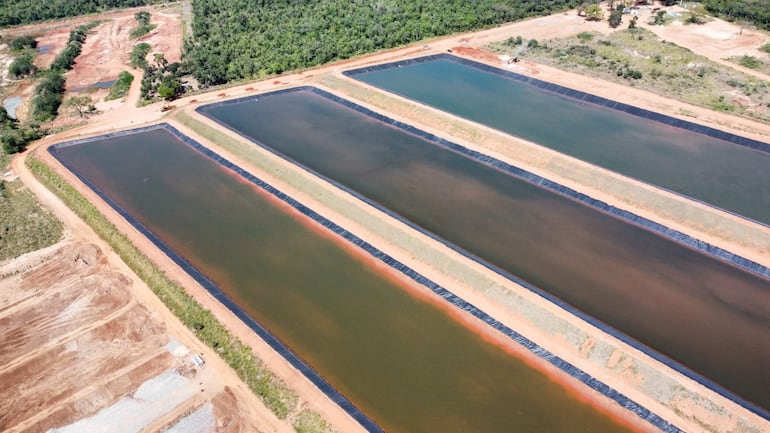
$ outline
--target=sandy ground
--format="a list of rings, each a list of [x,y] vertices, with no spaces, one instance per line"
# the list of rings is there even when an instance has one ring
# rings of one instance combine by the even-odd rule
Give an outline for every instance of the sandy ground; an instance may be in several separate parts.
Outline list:
[[[70,32],[79,25],[98,19],[105,21],[90,31],[72,70],[65,74],[67,93],[64,98],[73,95],[88,95],[95,101],[98,113],[89,117],[96,117],[105,112],[122,110],[125,105],[135,105],[138,101],[138,91],[142,75],[141,71],[132,69],[129,65],[131,51],[134,45],[143,42],[152,45],[152,50],[148,56],[151,60],[153,53],[163,53],[168,62],[175,62],[181,60],[182,36],[182,25],[179,17],[181,8],[175,7],[165,7],[160,6],[128,9],[95,16],[59,20],[43,24],[15,27],[2,33],[9,39],[18,35],[32,35],[37,37],[39,47],[46,50],[35,57],[35,64],[42,69],[48,68],[56,57],[66,46]],[[76,89],[87,87],[103,81],[116,80],[121,71],[129,71],[135,76],[136,94],[122,100],[102,101],[110,90],[104,89],[83,92],[71,92]],[[157,27],[147,34],[135,40],[130,39],[129,33],[137,24],[133,16],[142,9],[151,12],[151,23]],[[8,88],[8,96],[21,96],[25,99],[19,110],[20,119],[26,118],[33,87],[23,80]],[[54,126],[62,126],[80,123],[84,120],[69,113],[62,106],[59,118],[54,122]]]
[[[0,430],[10,432],[43,432],[95,414],[100,410],[135,392],[140,384],[166,371],[175,371],[188,380],[187,394],[193,395],[146,425],[144,431],[155,431],[174,423],[180,416],[207,402],[212,402],[220,431],[247,431],[280,432],[293,431],[285,422],[279,421],[257,400],[211,350],[202,344],[170,314],[138,279],[115,266],[111,257],[94,244],[76,239],[76,230],[68,239],[46,249],[31,253],[6,263],[0,269],[0,322],[5,336],[0,344],[0,401],[4,409],[0,415]],[[178,356],[163,347],[173,340],[180,342],[207,362],[198,368],[187,355]],[[130,421],[110,418],[115,425]]]
[[[139,43],[149,43],[152,47],[149,57],[154,53],[163,53],[169,62],[179,61],[181,56],[181,25],[177,13],[163,12],[150,8],[146,8],[151,14],[151,23],[157,26],[154,30],[135,40],[130,39],[129,34],[137,25],[133,15],[140,9],[132,9],[105,22],[96,28],[88,35],[81,54],[77,59],[76,66],[73,70],[67,73],[67,89],[73,89],[91,85],[97,82],[116,79],[119,72],[123,70],[129,69],[130,54],[133,46]]]
[[[175,102],[176,107],[192,108],[197,104],[300,84],[314,83],[317,78],[325,74],[335,74],[344,69],[425,54],[444,52],[449,49],[494,64],[499,64],[498,60],[473,49],[491,42],[519,35],[529,38],[544,38],[566,36],[583,30],[610,31],[606,23],[589,23],[571,13],[540,19],[531,20],[473,34],[457,35],[428,42],[426,47],[416,46],[382,52],[308,71],[188,97]],[[322,414],[336,426],[339,431],[356,431],[357,427],[351,420],[278,356],[270,350],[235,318],[145,239],[125,223],[105,204],[43,153],[39,154],[76,186],[114,222],[173,277],[181,282],[201,302],[227,323],[233,332],[255,348],[256,352],[299,392],[301,396],[317,405]],[[691,106],[630,88],[583,77],[525,61],[519,67],[519,72],[678,117],[682,117],[682,109],[695,115],[695,121],[764,140],[770,137],[770,126]],[[44,141],[41,146],[65,139],[85,136],[148,123],[162,118],[159,104],[138,109],[128,102],[121,110],[105,111],[101,116],[95,116],[89,124]],[[438,273],[421,259],[404,254],[404,249],[381,239],[374,243],[387,252],[391,252],[404,262],[457,292],[467,299],[480,305],[494,316],[515,323],[504,308],[480,296],[464,283]],[[57,215],[66,215],[68,210],[54,199],[32,179],[18,158],[14,163],[14,169],[28,185],[37,185],[36,190],[54,210]],[[315,198],[273,178],[277,186],[319,211],[329,210],[331,215],[336,215]],[[365,238],[376,238],[353,220],[343,215],[332,217],[335,221]],[[83,238],[97,243],[88,229],[82,229],[82,222],[70,215],[67,226],[80,226]],[[524,333],[540,343],[539,336],[548,337],[534,328]],[[670,410],[662,409],[659,413],[667,419],[676,419],[675,414]],[[742,251],[745,257],[763,259],[762,254]],[[637,401],[650,407],[658,406],[640,396]],[[690,431],[700,431],[699,425],[679,425]],[[627,387],[622,382],[610,383],[622,392]],[[577,366],[592,367],[578,357],[574,361]],[[554,307],[554,314],[569,319],[564,311]],[[494,275],[487,276],[502,285],[509,284]],[[349,200],[343,193],[329,189],[329,193],[340,195],[342,200]],[[558,352],[559,342],[552,342],[552,347]],[[205,139],[189,134],[207,144]],[[237,162],[238,155],[229,155]],[[297,172],[294,176],[307,176]],[[490,272],[479,268],[479,272]]]

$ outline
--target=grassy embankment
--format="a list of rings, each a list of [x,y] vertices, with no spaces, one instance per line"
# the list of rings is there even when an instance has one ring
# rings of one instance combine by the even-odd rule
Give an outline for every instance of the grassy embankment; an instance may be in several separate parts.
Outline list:
[[[40,206],[31,192],[24,186],[19,179],[10,181],[0,180],[0,233],[0,261],[18,256],[54,244],[62,238],[62,224],[49,212]],[[0,172],[5,170],[7,157],[0,150]]]
[[[770,43],[760,47],[760,51],[769,53],[759,56],[746,55],[728,58],[727,60],[744,67],[756,70],[766,74],[770,75]]]
[[[134,77],[130,72],[126,71],[122,71],[120,74],[118,79],[115,83],[111,88],[109,94],[105,97],[105,101],[118,99],[126,96],[134,79]]]
[[[198,338],[216,351],[236,372],[239,376],[278,418],[291,420],[297,433],[324,432],[331,431],[331,427],[316,413],[300,404],[298,397],[258,359],[250,348],[230,333],[215,317],[210,311],[204,308],[189,295],[182,286],[172,281],[145,255],[74,188],[59,176],[44,163],[31,155],[27,159],[27,165],[39,180],[92,228],[151,289],[164,303]]]
[[[607,36],[596,33],[584,32],[572,37],[541,41],[513,38],[489,45],[490,50],[518,57],[523,57],[566,70],[640,88],[664,96],[716,110],[730,112],[765,122],[770,122],[770,83],[714,62],[687,49],[660,39],[652,32],[639,28],[622,30]]]

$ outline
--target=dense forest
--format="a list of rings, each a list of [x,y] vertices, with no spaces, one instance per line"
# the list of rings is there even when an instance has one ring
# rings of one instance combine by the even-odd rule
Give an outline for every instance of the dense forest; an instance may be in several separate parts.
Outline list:
[[[100,12],[111,9],[133,7],[160,2],[151,0],[10,0],[8,1],[0,1],[0,27],[31,23],[52,19],[76,16]]]
[[[748,22],[761,29],[770,30],[770,0],[702,0],[702,4],[710,13],[723,18],[734,21],[741,21]]]
[[[189,68],[203,85],[212,85],[308,67],[381,49],[393,47],[440,35],[486,27],[531,16],[541,15],[576,7],[582,0],[279,0],[193,0],[193,26],[194,40],[186,43],[185,58],[189,63]]]

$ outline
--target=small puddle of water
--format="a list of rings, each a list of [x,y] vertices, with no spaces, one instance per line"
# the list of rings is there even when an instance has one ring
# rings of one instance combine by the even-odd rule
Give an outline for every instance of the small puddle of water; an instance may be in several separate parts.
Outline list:
[[[85,91],[91,89],[95,90],[98,89],[109,89],[115,84],[117,80],[104,80],[106,81],[101,81],[94,83],[90,85],[73,88],[71,92],[80,92]]]
[[[9,118],[16,119],[16,110],[21,104],[23,100],[20,96],[15,96],[13,97],[7,98],[3,100],[3,106],[8,114]]]

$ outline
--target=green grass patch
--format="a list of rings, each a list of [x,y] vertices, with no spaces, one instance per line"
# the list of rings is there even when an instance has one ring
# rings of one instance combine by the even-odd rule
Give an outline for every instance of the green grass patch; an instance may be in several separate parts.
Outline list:
[[[752,69],[757,70],[766,74],[770,75],[770,59],[765,59],[754,56],[748,55],[741,56],[731,57],[727,59],[731,62],[738,64],[744,67]]]
[[[40,205],[33,194],[24,186],[19,179],[11,181],[0,180],[0,260],[12,258],[54,244],[62,238],[62,225],[51,213]]]
[[[215,317],[210,311],[204,308],[187,293],[183,287],[169,279],[165,274],[82,195],[47,166],[32,155],[28,155],[27,165],[39,180],[93,229],[148,286],[181,321],[185,325],[202,341],[211,347],[235,370],[238,375],[279,419],[295,418],[295,428],[313,428],[324,425],[320,416],[306,409],[300,410],[299,399],[285,384],[272,373],[247,345],[231,334]],[[319,430],[302,430],[308,432],[320,432],[329,431],[329,427]]]
[[[130,39],[136,39],[148,33],[157,27],[156,25],[152,24],[142,25],[136,27],[130,31],[129,36]]]
[[[696,105],[727,111],[766,122],[770,121],[770,83],[710,60],[678,45],[661,40],[656,34],[643,29],[626,29],[607,35],[594,34],[590,39],[584,32],[571,37],[541,41],[536,44],[527,43],[515,48],[504,42],[490,44],[488,48],[496,52],[530,59],[562,69],[596,77],[605,80],[641,88],[648,91]]]
[[[331,431],[331,426],[316,412],[305,407],[297,416],[293,423],[293,427],[297,433],[322,433]]]
[[[738,63],[742,66],[753,69],[758,69],[762,66],[762,62],[757,58],[753,56],[745,55],[739,58]]]
[[[105,98],[105,100],[113,100],[118,99],[123,97],[127,94],[134,79],[134,76],[130,73],[126,71],[120,72],[120,74],[118,79],[111,89],[109,93]]]
[[[759,50],[766,53],[770,54],[770,43],[769,43],[760,47]]]
[[[10,162],[10,155],[9,155],[0,149],[0,173],[4,173],[6,171],[8,166]]]
[[[583,31],[577,35],[577,39],[578,39],[583,42],[587,42],[592,40],[594,38],[594,34],[589,32]]]

